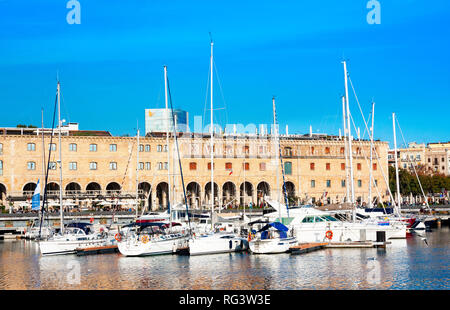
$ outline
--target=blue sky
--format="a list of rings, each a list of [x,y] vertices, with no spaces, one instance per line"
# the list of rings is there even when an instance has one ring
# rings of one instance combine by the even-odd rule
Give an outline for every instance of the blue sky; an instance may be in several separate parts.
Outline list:
[[[58,70],[62,86],[62,115],[67,121],[80,123],[80,130],[109,130],[115,135],[134,134],[137,121],[144,130],[144,108],[164,108],[163,66],[167,64],[174,106],[189,111],[191,123],[194,115],[209,116],[207,92],[209,65],[209,31],[213,36],[215,44],[214,54],[219,80],[215,76],[215,123],[268,124],[272,122],[271,97],[276,96],[279,123],[283,129],[289,123],[289,133],[308,133],[310,124],[315,132],[337,134],[342,125],[341,99],[344,89],[342,58],[347,59],[349,72],[365,116],[369,116],[372,98],[376,103],[375,120],[375,138],[392,142],[392,111],[397,114],[406,142],[427,142],[450,141],[449,113],[450,109],[450,1],[381,0],[381,25],[369,25],[365,17],[369,12],[366,0],[316,1],[238,1],[108,0],[81,0],[81,25],[69,25],[66,21],[66,0],[19,1],[15,0],[0,0],[0,81],[1,127],[26,123],[40,126],[42,107],[45,112],[45,125],[50,127]],[[350,98],[350,107],[355,121],[363,133],[364,124],[353,94]],[[398,143],[403,142],[399,134]]]

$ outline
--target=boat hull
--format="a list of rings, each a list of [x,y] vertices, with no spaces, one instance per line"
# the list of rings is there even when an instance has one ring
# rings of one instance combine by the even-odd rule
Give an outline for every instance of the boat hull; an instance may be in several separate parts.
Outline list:
[[[103,246],[107,244],[107,239],[93,239],[91,240],[73,240],[71,241],[57,240],[39,241],[40,250],[42,255],[53,255],[72,254],[76,253],[76,249],[83,248]]]
[[[218,235],[213,235],[201,236],[193,238],[189,240],[189,255],[196,255],[215,254],[237,252],[244,251],[248,249],[248,242],[245,238],[237,237],[232,237],[228,238]]]
[[[259,240],[260,239],[250,241],[249,244],[250,251],[255,254],[275,254],[284,253],[288,252],[290,248],[298,243],[296,239],[292,237],[290,238],[283,238]]]
[[[151,240],[145,243],[140,240],[134,239],[135,238],[128,239],[118,243],[118,248],[120,253],[125,256],[145,256],[158,255],[171,254],[175,252],[179,245],[184,243],[187,237],[180,237],[178,238],[173,238],[166,240]]]

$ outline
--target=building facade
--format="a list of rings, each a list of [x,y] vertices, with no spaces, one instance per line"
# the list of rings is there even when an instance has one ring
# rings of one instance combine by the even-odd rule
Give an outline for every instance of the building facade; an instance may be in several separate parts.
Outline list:
[[[169,184],[172,203],[183,203],[183,181],[190,208],[208,208],[211,204],[211,159],[209,135],[186,133],[175,139],[171,136],[167,147],[165,134],[161,133],[146,137],[140,137],[138,147],[136,137],[119,137],[104,135],[66,135],[61,137],[62,167],[64,200],[81,208],[120,201],[133,207],[136,196],[151,210],[167,208]],[[271,135],[229,135],[221,134],[214,137],[214,206],[227,208],[238,205],[261,206],[265,197],[283,200],[283,180],[290,203],[338,203],[346,201],[348,164],[345,158],[344,142],[341,138],[329,136],[312,138],[299,135],[284,135],[279,140],[280,148]],[[38,179],[43,180],[49,157],[49,170],[47,184],[49,199],[57,202],[59,193],[59,147],[58,136],[30,134],[5,134],[0,136],[0,198],[3,205],[29,204]],[[375,157],[370,167],[370,141],[353,140],[353,164],[355,200],[367,203],[369,188],[369,173],[371,168],[374,180],[373,197],[378,201],[389,201],[388,187],[386,183],[388,176],[388,142],[374,141]],[[180,161],[183,178],[180,173]]]

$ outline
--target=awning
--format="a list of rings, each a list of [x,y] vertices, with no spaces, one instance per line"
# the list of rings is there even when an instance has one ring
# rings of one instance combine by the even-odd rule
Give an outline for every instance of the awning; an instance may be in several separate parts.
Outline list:
[[[280,231],[282,231],[286,232],[290,229],[281,223],[279,222],[274,222],[266,225],[261,229],[257,232],[261,232],[267,230],[271,227],[272,227]]]

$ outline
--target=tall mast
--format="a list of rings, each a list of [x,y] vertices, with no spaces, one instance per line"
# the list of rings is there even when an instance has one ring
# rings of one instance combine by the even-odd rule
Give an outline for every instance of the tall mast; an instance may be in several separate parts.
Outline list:
[[[170,218],[170,225],[171,227],[172,220],[171,199],[171,187],[170,166],[170,158],[169,137],[169,125],[171,118],[169,118],[168,100],[167,87],[167,66],[164,66],[164,70],[165,92],[165,104],[167,120],[166,135],[167,166],[168,178],[168,210]]]
[[[139,197],[139,156],[140,148],[139,144],[140,134],[139,128],[137,125],[137,148],[136,161],[137,159],[136,168],[136,220],[138,217]]]
[[[397,199],[397,205],[398,211],[401,206],[400,186],[399,179],[399,175],[397,157],[397,149],[395,125],[395,113],[392,113],[393,125],[394,146],[394,151],[395,167],[396,179]]]
[[[214,45],[212,38],[211,39],[211,44],[210,67],[210,74],[211,78],[210,85],[211,100],[210,109],[210,120],[211,118],[210,132],[211,136],[210,141],[210,149],[211,169],[211,225],[213,229],[213,221],[214,199],[214,145],[214,133],[213,110],[213,43]]]
[[[373,148],[374,128],[374,108],[375,104],[376,103],[372,102],[372,116],[371,133],[370,152],[370,158],[369,177],[369,188],[368,207],[371,208],[372,206],[372,192],[373,172]]]
[[[353,161],[352,142],[352,138],[350,122],[349,98],[348,93],[348,74],[346,65],[346,61],[343,61],[344,73],[345,88],[346,110],[347,127],[348,133],[348,150],[350,170],[350,180],[351,196],[350,203],[353,204],[353,221],[355,221],[356,217],[356,212],[354,204],[355,203],[354,192],[354,186],[353,165]]]
[[[41,187],[42,191],[43,193],[46,185],[44,180],[45,180],[45,149],[44,130],[44,124],[43,107],[41,110],[41,118],[42,136],[42,174],[43,186]],[[42,185],[42,182],[41,183]],[[43,200],[43,197],[42,198]],[[41,209],[42,211],[42,208]]]
[[[347,135],[346,114],[346,101],[345,96],[342,96],[343,119],[343,123],[344,139],[343,137],[344,143],[345,164],[346,185],[346,200],[348,201],[350,200],[350,196],[349,175],[348,154],[347,139]]]
[[[275,97],[272,98],[273,112],[273,121],[274,131],[273,133],[275,138],[274,140],[275,144],[274,148],[276,159],[276,178],[277,198],[277,202],[280,203],[280,193],[279,174],[279,168],[278,164],[279,160],[278,139],[278,134],[276,118],[275,99]],[[280,222],[282,221],[281,216],[281,207],[279,207],[279,214]]]
[[[60,104],[60,83],[59,80],[57,84],[58,102],[58,117],[59,135],[58,133],[59,139],[59,155],[60,185],[59,183],[60,191],[60,195],[59,193],[60,199],[60,226],[61,234],[62,236],[64,232],[63,215],[64,210],[63,209],[62,186],[62,156],[61,134],[61,129],[62,121],[61,123]]]

